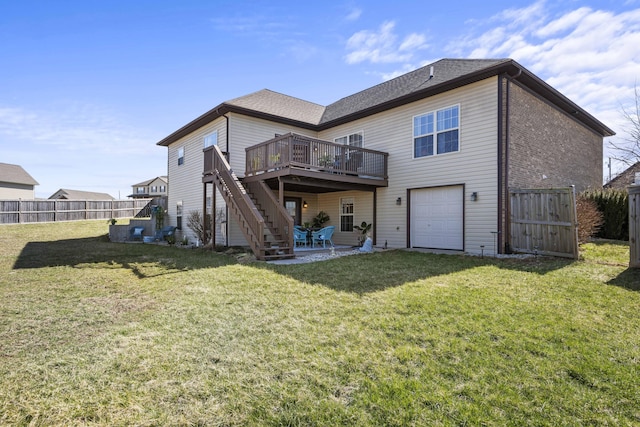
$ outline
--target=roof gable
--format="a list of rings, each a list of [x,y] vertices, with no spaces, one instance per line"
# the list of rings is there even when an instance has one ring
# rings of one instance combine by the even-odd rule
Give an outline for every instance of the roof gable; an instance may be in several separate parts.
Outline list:
[[[64,189],[60,189],[51,196],[50,195],[49,199],[58,199],[81,200],[114,200],[114,197],[106,193],[84,191],[78,190]]]
[[[314,124],[319,123],[325,110],[324,106],[269,90],[265,89],[237,98],[227,101],[224,104],[258,112],[302,122]]]
[[[0,163],[0,182],[13,183],[11,184],[34,185],[39,185],[39,183],[19,165],[10,164],[4,163]]]

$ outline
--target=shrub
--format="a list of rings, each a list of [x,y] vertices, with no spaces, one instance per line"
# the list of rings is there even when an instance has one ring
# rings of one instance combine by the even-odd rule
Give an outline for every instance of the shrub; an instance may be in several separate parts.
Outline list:
[[[598,232],[603,223],[603,215],[599,210],[596,202],[583,196],[578,196],[576,202],[576,206],[578,226],[578,239],[579,243],[585,243]]]
[[[599,210],[603,215],[603,224],[596,237],[619,240],[628,240],[629,236],[628,209],[628,194],[625,190],[615,189],[608,189],[604,190],[590,190],[581,194],[580,196],[595,202]]]
[[[211,240],[212,236],[211,230],[211,226],[207,227],[206,231],[205,233],[204,222],[201,212],[197,210],[189,212],[187,219],[187,226],[194,232],[196,236],[203,244],[207,244]],[[211,217],[208,213],[206,217],[207,224],[211,224]]]

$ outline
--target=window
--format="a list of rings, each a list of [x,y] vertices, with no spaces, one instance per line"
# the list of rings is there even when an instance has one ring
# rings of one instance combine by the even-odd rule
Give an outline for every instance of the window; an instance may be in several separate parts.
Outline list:
[[[334,142],[338,144],[350,145],[350,146],[362,148],[363,146],[363,132],[360,132],[338,138],[334,138]]]
[[[217,145],[218,139],[218,133],[219,132],[216,131],[204,136],[204,148],[211,147],[209,146]]]
[[[180,230],[182,229],[182,222],[183,208],[183,204],[182,200],[181,200],[177,202],[176,207],[176,222],[177,220],[176,228]]]
[[[184,164],[184,147],[180,147],[179,149],[178,147],[178,165],[180,165]]]
[[[162,193],[166,192],[166,187],[163,185],[162,185],[158,188],[160,188],[160,191],[158,192]]]
[[[137,191],[136,189],[137,194],[144,194],[145,192],[145,187],[137,187]]]
[[[413,122],[414,154],[414,158],[459,151],[459,106],[454,106],[414,117]]]
[[[158,192],[157,191],[157,186],[152,186],[151,188],[151,192],[154,193]]]
[[[354,221],[354,198],[340,198],[340,232],[349,232],[353,231]]]

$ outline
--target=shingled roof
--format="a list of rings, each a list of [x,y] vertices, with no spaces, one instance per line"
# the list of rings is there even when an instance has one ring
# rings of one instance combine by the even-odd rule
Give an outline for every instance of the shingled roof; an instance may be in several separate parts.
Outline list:
[[[612,136],[614,132],[587,112],[512,59],[443,59],[336,101],[326,107],[265,89],[251,94],[224,102],[173,133],[156,144],[167,146],[228,112],[235,112],[316,131],[328,128],[374,114],[469,84],[497,75],[504,74],[510,76],[564,111],[574,116],[596,132],[604,136]]]
[[[37,181],[19,165],[10,164],[4,163],[0,163],[0,182],[15,184],[30,185],[40,185]]]
[[[60,189],[48,198],[50,199],[56,199],[79,200],[115,200],[115,198],[110,195],[106,193],[66,189]]]

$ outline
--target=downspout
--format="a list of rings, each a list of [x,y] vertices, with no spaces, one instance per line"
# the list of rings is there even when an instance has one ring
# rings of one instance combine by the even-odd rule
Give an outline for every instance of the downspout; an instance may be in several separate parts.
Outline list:
[[[506,200],[504,202],[505,213],[504,220],[500,222],[498,231],[501,232],[504,237],[504,242],[503,253],[511,253],[510,238],[510,227],[506,227],[505,231],[500,229],[509,222],[510,218],[509,181],[509,157],[510,135],[510,85],[512,81],[520,77],[522,73],[522,69],[518,67],[518,72],[513,76],[506,74],[506,100],[505,104],[506,114],[504,115],[505,119],[505,130],[504,159],[504,182],[500,192]]]
[[[225,246],[229,248],[229,219],[228,215],[229,209],[228,205],[225,202],[225,211],[226,209],[225,216],[226,219],[225,224]],[[229,146],[229,117],[225,114],[221,115],[226,119],[226,154],[228,163],[230,159]]]

